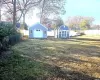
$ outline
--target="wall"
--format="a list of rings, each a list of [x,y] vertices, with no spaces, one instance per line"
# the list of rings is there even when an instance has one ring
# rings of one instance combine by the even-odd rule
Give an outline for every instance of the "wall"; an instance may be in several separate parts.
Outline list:
[[[51,36],[50,37],[54,36],[54,30],[50,30],[52,31],[47,31],[47,36]]]

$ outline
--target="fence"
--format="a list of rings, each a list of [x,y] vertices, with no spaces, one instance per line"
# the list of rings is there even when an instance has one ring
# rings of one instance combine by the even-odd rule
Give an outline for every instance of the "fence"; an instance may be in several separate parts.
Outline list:
[[[87,35],[100,35],[100,30],[86,30],[83,32]]]

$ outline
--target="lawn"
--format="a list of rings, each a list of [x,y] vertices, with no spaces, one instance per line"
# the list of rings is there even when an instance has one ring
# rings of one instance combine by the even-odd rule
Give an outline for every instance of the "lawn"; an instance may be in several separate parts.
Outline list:
[[[41,79],[40,78],[36,80],[95,80],[100,80],[100,37],[98,36],[81,36],[83,37],[79,37],[70,39],[51,39],[53,40],[47,39],[31,39],[21,42],[17,44],[12,47],[12,51],[18,55],[19,55],[26,60],[18,63],[21,64],[19,68],[19,66],[16,68],[18,68],[17,72],[18,70],[19,72],[21,76],[24,72],[24,76],[27,74],[29,78],[30,77],[41,77]],[[25,79],[27,80],[35,80],[35,79]],[[21,71],[20,72],[19,70],[23,70]],[[46,77],[45,79],[43,78]],[[18,58],[17,60],[19,60]],[[12,62],[14,62],[13,60]],[[24,78],[23,79],[25,80]]]

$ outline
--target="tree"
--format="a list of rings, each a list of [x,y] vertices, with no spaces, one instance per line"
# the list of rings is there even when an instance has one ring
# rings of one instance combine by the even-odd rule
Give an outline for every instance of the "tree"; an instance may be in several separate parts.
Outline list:
[[[16,22],[20,21],[20,20],[23,17],[23,24],[25,24],[25,20],[26,18],[25,17],[26,17],[26,15],[31,9],[33,9],[33,7],[36,7],[42,0],[3,0],[6,6],[5,7],[6,7],[6,11],[5,14],[7,14],[7,19],[10,19],[12,21],[13,19],[12,19],[13,18],[12,15],[13,15],[13,12],[16,12],[16,14],[14,14],[14,15],[16,15]],[[16,3],[16,6],[15,6],[15,3]],[[13,8],[16,7],[16,9]],[[16,11],[13,11],[16,10]],[[12,3],[14,3],[12,4]],[[12,1],[13,1],[13,2]]]
[[[52,28],[54,29],[54,33],[55,35],[57,30],[57,38],[58,36],[58,30],[61,25],[64,25],[64,23],[61,17],[56,17],[56,18],[52,20]]]
[[[3,8],[5,8],[6,9],[5,14],[6,14],[8,15],[4,15],[10,20],[13,21],[13,28],[16,28],[16,0],[2,0]],[[8,14],[10,14],[10,18],[9,15]]]
[[[78,30],[82,29],[82,30],[86,29],[90,29],[91,25],[94,20],[94,18],[90,17],[76,16],[74,17],[69,17],[66,23],[68,24],[71,29]]]
[[[2,4],[2,0],[0,0],[0,22],[1,20],[1,12]]]
[[[16,0],[12,0],[13,8],[13,25],[16,30]]]
[[[2,9],[5,3],[4,4],[4,0],[0,0],[0,21],[2,21],[2,15],[1,12],[2,14]]]
[[[100,30],[100,25],[95,25],[97,24],[93,25],[92,24],[91,29],[96,30]]]
[[[64,25],[64,23],[62,19],[60,18],[62,17],[59,17],[55,20],[54,20],[56,24],[56,27],[61,27],[59,26]]]
[[[13,26],[15,30],[16,28],[16,0],[12,0],[12,3],[10,0],[10,3],[14,4],[12,6],[13,10],[10,11],[13,13]],[[11,9],[8,4],[7,2],[7,4],[9,8],[10,9]]]
[[[19,10],[21,14],[20,19],[22,15],[23,18],[23,26],[25,26],[25,24],[26,14],[32,9],[38,5],[42,0],[18,0],[17,3],[17,7]]]
[[[14,15],[13,14],[13,0],[2,0],[3,6],[2,6],[5,10],[6,8],[4,16],[5,14],[5,17],[7,13],[7,16],[9,15],[8,14]],[[9,17],[6,17],[8,18],[9,18]]]
[[[85,29],[89,29],[87,27],[88,21],[86,20],[82,20],[79,24],[80,28],[84,30]]]
[[[54,16],[52,17],[57,16],[60,14],[64,14],[66,12],[64,8],[64,5],[66,0],[42,0],[39,6],[40,12],[40,23],[42,23],[43,19],[46,18],[50,18],[50,16]]]

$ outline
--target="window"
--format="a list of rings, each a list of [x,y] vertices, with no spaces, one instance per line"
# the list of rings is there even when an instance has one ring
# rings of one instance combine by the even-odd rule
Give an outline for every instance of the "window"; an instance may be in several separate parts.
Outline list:
[[[38,28],[36,31],[40,31]]]
[[[29,32],[32,33],[32,30]]]
[[[66,31],[62,31],[62,37],[66,37]]]
[[[61,34],[61,30],[59,33]]]

